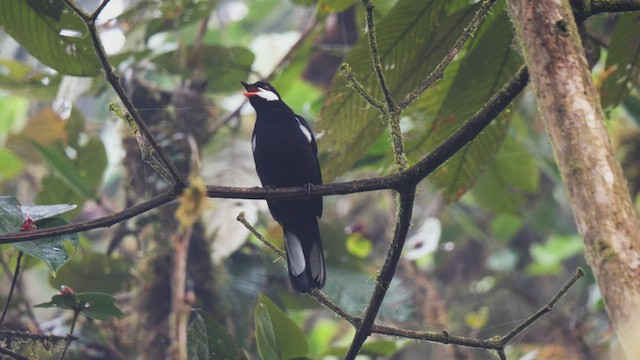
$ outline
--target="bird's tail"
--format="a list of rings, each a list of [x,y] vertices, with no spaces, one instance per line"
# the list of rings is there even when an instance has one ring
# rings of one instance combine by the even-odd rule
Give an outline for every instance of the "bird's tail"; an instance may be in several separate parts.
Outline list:
[[[322,288],[325,283],[325,268],[323,252],[317,219],[314,215],[305,221],[283,226],[286,250],[289,276],[291,284],[295,291],[299,293],[307,293],[313,288]]]

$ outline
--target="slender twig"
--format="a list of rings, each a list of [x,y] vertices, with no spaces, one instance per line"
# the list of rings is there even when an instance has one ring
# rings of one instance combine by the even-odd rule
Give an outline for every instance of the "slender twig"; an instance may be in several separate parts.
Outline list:
[[[555,305],[573,285],[577,281],[584,276],[584,271],[579,267],[574,274],[565,285],[548,303],[510,332],[501,339],[504,345],[515,336],[545,314],[551,311]]]
[[[499,357],[500,360],[507,360],[506,354],[505,354],[504,350],[500,349],[502,350],[498,350],[497,353]]]
[[[62,360],[66,354],[67,351],[71,343],[74,339],[76,339],[73,335],[74,330],[78,319],[79,314],[82,312],[83,308],[79,308],[77,309],[73,309],[74,313],[69,333],[68,334],[66,343],[62,353],[60,355],[58,359],[58,360]]]
[[[467,40],[469,39],[489,13],[496,0],[484,0],[481,6],[476,13],[463,32],[455,42],[451,49],[443,59],[429,75],[397,105],[399,109],[405,109],[409,106],[423,93],[428,89],[437,81],[443,77],[444,72],[451,62],[463,47]]]
[[[97,18],[105,7],[106,7],[110,0],[105,0],[101,2],[91,16],[91,19],[96,20]]]
[[[383,326],[375,323],[372,328],[372,333],[417,340],[433,342],[443,344],[457,345],[466,347],[490,350],[499,350],[505,347],[497,338],[483,339],[479,339],[456,335],[452,335],[445,331],[438,332],[430,331],[421,331],[404,329],[387,326]]]
[[[21,261],[24,254],[22,251],[19,251],[18,254],[15,268],[11,285],[9,293],[2,313],[0,317],[0,327],[3,323],[16,286],[18,277],[20,270]]]
[[[0,346],[0,353],[4,354],[5,355],[13,357],[14,359],[23,360],[29,360],[29,358],[13,351]]]
[[[95,23],[95,19],[106,4],[107,0],[99,5],[98,10],[90,16],[85,13],[70,0],[64,0],[65,3],[72,8],[77,15],[81,17],[84,21],[93,44],[95,52],[101,64],[107,80],[115,91],[149,143],[160,160],[171,176],[171,181],[180,188],[187,186],[187,181],[175,166],[161,146],[159,142],[139,113],[131,100],[127,95],[120,82],[119,77],[110,63],[107,57],[98,33]]]
[[[409,167],[404,148],[404,140],[399,122],[401,109],[397,106],[392,97],[391,92],[386,82],[383,71],[377,43],[377,39],[374,22],[373,5],[370,0],[362,0],[365,9],[370,51],[374,69],[387,106],[382,106],[379,102],[371,97],[357,81],[349,68],[343,65],[342,70],[346,72],[347,84],[354,89],[368,102],[377,108],[383,118],[389,123],[392,146],[395,161],[399,171],[404,171]]]
[[[385,262],[380,271],[373,294],[366,310],[361,324],[357,327],[356,332],[345,358],[350,360],[355,358],[366,340],[371,333],[374,322],[387,291],[390,284],[393,278],[399,261],[410,224],[415,196],[415,187],[413,186],[401,191],[398,197],[399,201],[393,238]]]
[[[318,301],[330,310],[339,316],[353,325],[357,326],[361,323],[361,319],[348,313],[347,311],[343,309],[329,298],[325,293],[318,289],[312,289],[309,294],[314,297]]]
[[[400,112],[395,112],[388,115],[389,121],[390,133],[392,142],[392,146],[394,154],[394,158],[399,171],[406,171],[409,167],[408,160],[405,153],[404,148],[404,141],[400,124]]]
[[[373,65],[379,84],[384,96],[389,113],[396,113],[398,110],[396,105],[392,98],[390,90],[386,83],[383,72],[377,44],[373,13],[374,7],[369,0],[361,0],[366,10],[366,19],[368,31],[370,51],[372,56]]]
[[[332,301],[320,290],[316,289],[312,289],[309,293],[321,303],[341,317],[354,325],[359,323],[360,319],[348,313]],[[245,213],[241,212],[237,217],[237,221],[241,222],[256,238],[268,247],[278,256],[284,260],[286,257],[286,253],[268,240],[261,234],[246,220]]]
[[[280,257],[284,259],[286,255],[285,251],[279,248],[269,241],[252,226],[246,219],[244,212],[240,212],[236,219],[240,222],[253,234],[264,244]]]
[[[418,340],[422,340],[444,344],[449,344],[481,349],[501,351],[504,352],[505,345],[514,337],[512,336],[502,338],[498,336],[487,339],[479,339],[449,334],[445,331],[440,332],[411,330],[377,324],[370,325],[370,332],[379,334]],[[363,324],[363,319],[352,315],[328,298],[321,290],[313,289],[309,294],[337,315],[358,328]],[[244,225],[244,226],[279,257],[284,258],[286,253],[274,245],[255,229],[246,219],[244,212],[241,212],[236,219]],[[582,269],[577,269],[575,274],[568,280],[567,284],[560,289],[543,309],[552,308],[558,300],[564,296],[567,292],[583,274]],[[525,321],[526,325],[525,328],[529,326],[543,315],[538,312]],[[522,325],[515,329],[522,331]],[[395,251],[401,252],[401,248]]]
[[[341,67],[341,74],[345,79],[347,86],[356,91],[364,100],[375,108],[381,113],[385,113],[386,109],[384,105],[368,93],[357,79],[352,69],[347,63],[343,63]]]

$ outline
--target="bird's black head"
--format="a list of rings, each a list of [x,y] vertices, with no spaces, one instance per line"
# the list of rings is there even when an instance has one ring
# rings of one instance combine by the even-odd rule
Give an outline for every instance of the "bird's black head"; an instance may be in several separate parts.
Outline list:
[[[249,99],[251,104],[257,111],[264,108],[285,106],[281,99],[279,94],[272,85],[264,81],[259,81],[252,84],[248,84],[244,82],[241,82],[247,91],[242,94]]]

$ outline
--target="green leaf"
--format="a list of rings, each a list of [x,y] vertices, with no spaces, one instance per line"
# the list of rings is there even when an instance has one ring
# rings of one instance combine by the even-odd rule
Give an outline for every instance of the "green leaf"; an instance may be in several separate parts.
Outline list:
[[[451,46],[475,12],[478,6],[470,6],[452,15],[447,12],[452,3],[447,0],[400,0],[385,17],[376,23],[378,47],[387,82],[394,98],[400,100],[420,83],[449,51]],[[317,128],[319,132],[325,132],[319,143],[321,152],[326,159],[323,163],[324,176],[327,181],[331,181],[349,169],[367,150],[385,129],[377,111],[367,104],[354,91],[347,87],[342,77],[337,74],[332,86],[333,90],[327,96]],[[367,36],[363,36],[349,53],[345,60],[350,66],[366,90],[375,97],[383,98],[373,69]]]
[[[0,5],[0,26],[35,57],[48,66],[63,74],[78,76],[93,76],[99,74],[100,66],[90,39],[86,34],[82,20],[65,5],[63,12],[57,19],[51,16],[50,8],[30,6],[28,2],[23,0],[1,0]]]
[[[202,45],[200,50],[206,66],[203,70],[205,75],[210,81],[208,85],[208,91],[226,91],[237,90],[239,86],[239,80],[244,79],[250,74],[254,56],[252,52],[242,47],[227,47],[215,45]],[[195,51],[192,46],[185,49],[180,49],[160,55],[151,61],[161,66],[171,73],[180,74],[186,79],[191,78],[193,71],[198,70],[184,61],[188,54],[193,54]]]
[[[35,147],[47,163],[51,168],[54,175],[75,193],[86,198],[95,198],[95,194],[94,191],[86,177],[82,175],[72,161],[58,151],[50,147],[44,146],[32,140],[28,139],[26,140]]]
[[[79,291],[84,291],[88,292],[97,291],[112,294],[127,290],[132,280],[132,276],[130,272],[131,264],[124,260],[111,257],[107,255],[99,253],[83,253],[82,256],[76,256],[57,272],[57,277],[49,279],[50,284],[55,288],[60,288],[63,284]]]
[[[10,134],[14,130],[23,127],[26,122],[27,116],[27,112],[29,108],[29,101],[26,99],[18,96],[4,95],[0,97],[0,139],[4,139],[6,135]],[[0,63],[0,75],[3,71],[2,67]]]
[[[104,321],[108,320],[113,317],[120,319],[126,315],[115,305],[116,299],[112,296],[107,294],[96,292],[75,293],[71,291],[63,294],[54,295],[50,301],[42,304],[34,305],[35,307],[46,308],[55,308],[70,309],[75,311],[79,311],[86,316],[92,319]]]
[[[66,293],[54,295],[49,302],[34,305],[34,307],[47,308],[54,308],[69,309],[73,310],[78,306],[77,302],[77,298],[74,293],[70,293],[64,292]]]
[[[66,263],[72,258],[64,242],[71,243],[75,252],[79,244],[78,233],[51,237],[30,241],[16,243],[12,243],[12,245],[25,253],[42,261],[48,266],[51,272],[52,276],[56,276],[56,272]],[[68,222],[59,218],[49,218],[36,221],[37,228],[46,228],[59,226],[68,224]]]
[[[7,234],[19,232],[22,224],[25,219],[23,214],[20,208],[20,204],[16,198],[12,196],[0,196],[0,234]]]
[[[613,30],[605,67],[607,71],[614,70],[606,78],[600,90],[602,104],[603,108],[614,107],[621,103],[628,95],[633,84],[639,84],[638,77],[640,73],[640,38],[640,13],[629,13],[620,15]]]
[[[0,58],[0,88],[7,90],[13,95],[19,95],[29,99],[41,100],[47,102],[52,101],[56,94],[61,76],[42,69],[35,69],[28,65],[14,60]],[[16,96],[4,96],[5,99],[10,98],[12,107],[27,107],[23,104],[27,100]],[[4,132],[2,119],[6,114],[3,110],[0,120],[0,133]],[[0,98],[0,108],[5,107],[1,103],[2,98]]]
[[[470,195],[484,208],[495,212],[517,214],[524,203],[526,194],[537,192],[539,180],[539,171],[535,160],[532,155],[511,137],[507,137],[500,151],[490,162],[487,170],[478,180]]]
[[[84,315],[92,319],[106,321],[113,317],[120,319],[125,317],[125,315],[115,304],[116,300],[112,295],[96,292],[87,292],[85,293],[77,293],[78,300],[84,304],[85,308],[82,312]]]
[[[552,235],[544,244],[536,243],[532,244],[530,248],[530,252],[533,262],[527,267],[527,272],[534,275],[551,274],[558,274],[562,269],[561,265],[563,261],[567,259],[582,253],[584,248],[583,242],[579,235],[574,235],[564,236],[562,235]]]
[[[47,204],[72,203],[77,205],[78,207],[70,212],[62,216],[64,219],[71,219],[80,212],[81,209],[87,198],[78,194],[68,187],[65,182],[64,182],[54,175],[49,174],[42,179],[41,188],[36,197],[36,203]]]
[[[350,235],[347,239],[345,245],[348,252],[362,259],[366,258],[370,254],[373,249],[373,245],[370,240],[365,237],[362,233],[358,232]]]
[[[212,316],[201,310],[194,310],[195,317],[189,326],[188,333],[188,360],[194,360],[217,359],[240,360],[247,359],[246,355],[238,345],[236,341],[229,333],[226,328],[213,318]]]
[[[22,172],[23,164],[19,157],[10,150],[6,149],[0,148],[0,181],[10,179],[16,176]]]
[[[479,330],[485,327],[488,321],[489,317],[489,309],[486,305],[474,312],[471,312],[465,315],[465,319],[464,320],[466,325],[470,328],[474,330]]]
[[[260,355],[263,360],[274,360],[289,359],[306,356],[309,350],[308,342],[303,331],[281,310],[264,294],[260,294],[259,300],[256,306],[255,314],[256,340]]]
[[[81,178],[87,181],[90,189],[97,189],[101,183],[103,174],[108,164],[107,154],[103,143],[98,137],[91,137],[84,145],[78,149],[78,155],[75,166],[79,170]]]
[[[408,145],[411,158],[421,157],[434,149],[453,133],[508,81],[521,65],[520,57],[511,48],[512,36],[511,23],[505,11],[501,11],[488,19],[482,28],[483,32],[471,42],[468,54],[461,62],[450,87],[446,92],[446,96],[435,114],[435,118],[428,129],[421,134],[421,139]],[[465,146],[435,172],[430,178],[436,186],[442,189],[444,198],[448,201],[455,201],[474,184],[499,149],[507,133],[511,117],[511,111],[507,109],[473,141]],[[427,99],[429,103],[435,99]]]

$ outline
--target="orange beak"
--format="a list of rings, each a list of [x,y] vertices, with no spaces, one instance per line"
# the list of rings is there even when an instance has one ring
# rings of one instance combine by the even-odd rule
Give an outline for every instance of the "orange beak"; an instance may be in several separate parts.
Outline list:
[[[252,85],[241,81],[242,85],[244,86],[247,91],[248,92],[244,92],[243,95],[248,98],[252,96],[255,96],[259,90],[258,88]]]

